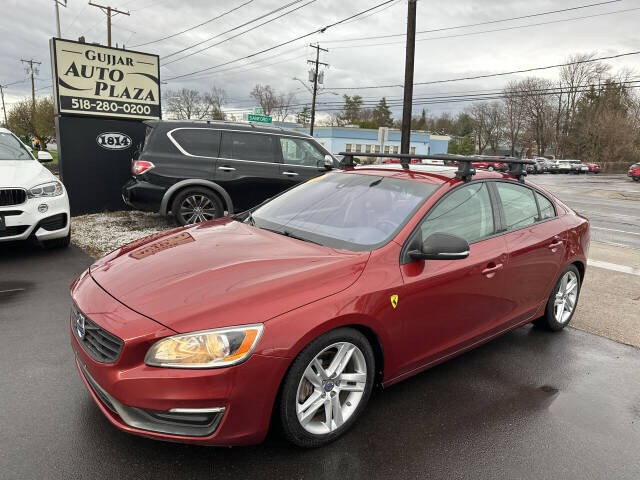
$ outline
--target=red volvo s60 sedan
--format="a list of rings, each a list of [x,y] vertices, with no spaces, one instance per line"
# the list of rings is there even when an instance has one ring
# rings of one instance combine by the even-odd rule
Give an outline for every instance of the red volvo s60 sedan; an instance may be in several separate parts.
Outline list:
[[[71,339],[78,369],[95,402],[114,425],[124,431],[161,440],[212,445],[238,445],[262,442],[274,412],[278,414],[286,437],[299,446],[319,446],[337,438],[352,426],[366,405],[375,383],[386,387],[530,321],[554,331],[566,327],[574,313],[585,272],[589,237],[589,222],[543,190],[509,174],[472,170],[470,161],[460,168],[416,165],[383,165],[334,171],[292,189],[244,214],[171,230],[124,246],[91,265],[72,285]]]

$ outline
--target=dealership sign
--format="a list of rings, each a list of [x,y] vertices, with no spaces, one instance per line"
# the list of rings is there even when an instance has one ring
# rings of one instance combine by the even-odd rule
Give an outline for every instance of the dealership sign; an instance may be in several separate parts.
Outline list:
[[[159,60],[157,55],[148,54],[58,39],[53,38],[51,42],[51,52],[54,80],[54,94],[56,102],[56,113],[61,114],[89,115],[96,117],[117,117],[125,119],[157,119],[161,118],[160,101]]]

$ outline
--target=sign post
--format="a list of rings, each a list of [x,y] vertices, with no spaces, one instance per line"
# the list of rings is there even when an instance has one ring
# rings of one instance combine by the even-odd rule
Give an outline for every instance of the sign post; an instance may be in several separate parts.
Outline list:
[[[50,41],[60,176],[68,191],[73,215],[126,208],[121,196],[121,189],[130,177],[131,159],[144,140],[145,129],[144,120],[156,120],[161,119],[159,63],[157,55],[111,48],[54,38]]]

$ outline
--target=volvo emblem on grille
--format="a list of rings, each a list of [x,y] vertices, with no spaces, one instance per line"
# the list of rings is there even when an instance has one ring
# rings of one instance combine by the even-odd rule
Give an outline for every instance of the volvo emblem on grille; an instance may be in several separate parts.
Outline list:
[[[85,318],[83,314],[79,312],[76,312],[76,316],[75,321],[76,331],[80,339],[84,338],[86,332],[85,325]]]

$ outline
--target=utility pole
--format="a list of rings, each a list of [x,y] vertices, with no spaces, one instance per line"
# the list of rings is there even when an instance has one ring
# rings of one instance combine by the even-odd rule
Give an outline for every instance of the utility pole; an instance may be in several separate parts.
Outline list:
[[[5,128],[7,125],[7,117],[4,99],[3,87],[4,86],[0,85],[0,96],[2,100],[2,106],[4,114],[4,122]]]
[[[111,47],[111,18],[117,14],[121,14],[129,16],[131,13],[122,11],[110,6],[106,6],[100,5],[89,1],[89,5],[100,8],[107,16],[107,31],[108,47]]]
[[[65,8],[67,5],[67,0],[54,0],[55,7],[56,21],[57,34],[57,38],[61,38],[60,20],[59,11],[59,5],[62,4]],[[61,1],[63,2],[65,3],[61,3]]]
[[[413,88],[414,76],[415,44],[416,26],[416,8],[417,0],[408,0],[408,7],[407,32],[406,55],[405,70],[404,93],[401,140],[401,154],[409,154],[411,128]]]
[[[328,52],[328,50],[320,47],[318,43],[317,45],[309,44],[312,48],[316,49],[316,60],[308,60],[307,62],[315,65],[313,75],[313,84],[312,103],[311,112],[310,131],[310,135],[313,136],[314,130],[316,101],[319,72],[319,65],[328,66],[328,64],[319,61],[320,51]]]
[[[39,65],[42,63],[32,60],[34,59],[27,60],[21,59],[21,62],[28,64],[27,70],[27,74],[31,76],[32,96],[32,106],[31,119],[33,124],[35,117],[35,91],[34,76],[39,73],[38,66],[34,67],[34,64]]]

